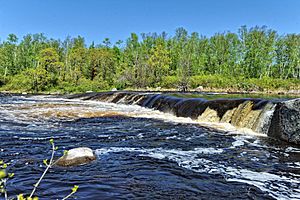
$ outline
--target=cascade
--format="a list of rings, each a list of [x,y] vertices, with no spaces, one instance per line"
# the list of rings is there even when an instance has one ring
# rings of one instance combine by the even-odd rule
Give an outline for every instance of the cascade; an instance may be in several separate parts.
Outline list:
[[[101,93],[92,93],[73,95],[67,97],[70,98],[79,98],[85,100],[95,100],[120,104],[137,105],[148,108],[158,110],[162,112],[169,113],[179,117],[187,117],[200,122],[212,122],[229,123],[238,128],[246,128],[259,133],[266,134],[271,137],[298,144],[300,144],[300,99],[296,99],[284,101],[275,101],[260,99],[224,99],[208,100],[200,98],[182,98],[165,95],[167,94],[140,92],[105,92]]]

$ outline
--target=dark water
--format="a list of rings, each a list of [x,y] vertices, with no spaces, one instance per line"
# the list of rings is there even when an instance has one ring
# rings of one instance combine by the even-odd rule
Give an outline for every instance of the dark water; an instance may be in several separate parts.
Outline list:
[[[218,93],[207,93],[197,92],[191,93],[188,92],[184,93],[170,93],[167,95],[184,98],[203,98],[208,100],[221,99],[219,98],[226,99],[233,99],[238,98],[236,99],[247,98],[257,98],[271,100],[287,100],[291,99],[300,98],[300,96],[298,95],[290,94],[278,94],[280,95],[274,94],[258,94],[252,93],[254,94],[248,93],[242,94],[238,94]]]
[[[8,192],[10,196],[22,193],[30,193],[45,167],[42,163],[43,159],[49,158],[51,153],[49,139],[54,138],[55,144],[59,147],[56,157],[62,155],[63,150],[83,146],[93,148],[97,156],[97,160],[89,164],[81,166],[68,168],[53,167],[42,182],[36,193],[41,199],[61,199],[69,193],[74,184],[79,185],[79,189],[75,196],[76,199],[300,199],[300,148],[295,146],[272,140],[261,135],[241,134],[237,131],[225,126],[222,130],[215,130],[213,124],[204,127],[188,119],[180,118],[136,106],[129,106],[88,101],[69,101],[40,97],[2,97],[0,107],[0,158],[9,163],[9,171],[16,173],[14,178],[8,182]]]

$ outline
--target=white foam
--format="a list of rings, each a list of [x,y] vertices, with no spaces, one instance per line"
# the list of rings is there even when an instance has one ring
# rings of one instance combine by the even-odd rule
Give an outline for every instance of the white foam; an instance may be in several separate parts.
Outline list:
[[[169,136],[165,138],[168,140],[173,139],[177,139],[178,138],[175,134],[174,136]],[[188,138],[187,139],[188,141]]]
[[[289,199],[293,198],[298,199],[300,198],[300,191],[292,191],[292,188],[286,186],[291,184],[284,184],[287,183],[293,183],[297,185],[299,185],[300,184],[300,180],[296,179],[291,179],[284,176],[281,176],[273,174],[266,172],[256,172],[244,169],[238,169],[231,167],[227,167],[225,171],[227,175],[231,175],[230,176],[226,181],[241,182],[246,183],[253,186],[257,187],[263,191],[268,192],[273,198],[278,199]]]
[[[244,141],[238,140],[232,143],[232,145],[233,148],[240,146],[242,146],[246,143],[242,142]]]
[[[246,135],[253,135],[263,137],[267,135],[254,132],[248,129],[239,129],[228,123],[204,122],[198,122],[186,117],[177,117],[172,114],[161,112],[157,110],[146,108],[136,105],[129,105],[110,103],[91,100],[71,99],[55,98],[47,96],[33,96],[29,98],[32,101],[24,101],[24,103],[20,102],[17,104],[4,105],[7,107],[0,110],[0,114],[6,115],[6,118],[13,119],[17,122],[21,121],[29,123],[33,127],[41,121],[59,118],[65,120],[70,120],[89,116],[93,117],[97,117],[97,111],[100,117],[106,113],[122,115],[137,118],[143,118],[156,119],[177,124],[175,123],[195,124],[220,130],[226,131],[226,134],[230,134],[235,135],[239,134]],[[190,140],[194,138],[191,136]]]
[[[39,123],[43,116],[45,120],[51,119],[57,117],[50,113],[49,116],[44,113],[56,111],[62,113],[71,111],[77,115],[63,118],[65,119],[74,119],[82,117],[84,112],[95,112],[99,111],[108,112],[116,112],[131,117],[157,119],[168,122],[174,123],[182,123],[195,124],[203,126],[211,127],[222,130],[225,130],[227,134],[235,136],[240,135],[236,137],[230,148],[236,148],[249,143],[248,139],[258,136],[267,136],[253,132],[246,129],[237,129],[231,125],[226,123],[202,123],[194,121],[189,118],[177,117],[171,114],[165,113],[159,111],[141,107],[136,105],[126,105],[93,101],[83,101],[79,99],[74,99],[70,100],[38,96],[30,98],[37,101],[27,102],[29,101],[17,102],[16,104],[2,105],[0,111],[1,117],[18,122],[31,123]],[[255,186],[268,193],[275,198],[282,199],[296,198],[300,199],[300,191],[296,188],[285,188],[291,183],[300,184],[300,180],[277,175],[267,172],[257,172],[244,169],[239,169],[235,166],[225,166],[224,164],[216,163],[204,158],[200,155],[213,154],[219,154],[223,153],[223,149],[207,148],[197,148],[187,151],[175,149],[169,149],[155,148],[151,149],[119,147],[96,149],[96,154],[100,157],[106,154],[111,153],[124,152],[124,151],[136,153],[140,156],[144,156],[151,157],[155,159],[166,159],[175,162],[180,166],[196,172],[203,173],[221,174],[229,181],[243,182]],[[300,149],[289,147],[285,152],[299,152]],[[256,140],[258,142],[250,143],[249,145],[262,147],[260,143]],[[294,162],[292,166],[298,166],[299,162]],[[190,136],[190,140],[200,136]],[[55,104],[55,106],[49,107],[42,105],[48,105]],[[38,140],[46,138],[34,138]],[[299,177],[295,175],[290,174],[294,177]],[[272,148],[276,149],[276,147],[267,147]],[[168,139],[172,139],[171,135]],[[138,136],[143,138],[143,135]],[[179,136],[177,139],[181,139]],[[28,139],[24,137],[23,139]]]
[[[58,139],[67,138],[71,139],[75,139],[78,137],[70,136],[56,136],[52,137],[54,136],[48,137],[22,137],[14,136],[14,138],[16,138],[20,140],[33,140],[38,141],[43,140]]]
[[[186,151],[174,149],[165,149],[159,148],[149,149],[137,148],[117,147],[109,147],[111,148],[106,148],[98,149],[94,152],[100,157],[108,153],[129,152],[139,153],[139,156],[143,156],[150,157],[157,159],[167,159],[171,161],[177,162],[179,166],[193,170],[199,172],[208,172],[212,168],[208,166],[211,166],[213,164],[211,161],[198,157],[202,154],[219,154],[223,152],[223,150],[221,149],[207,148],[196,148],[192,150]],[[200,169],[200,165],[204,165],[205,167]]]
[[[208,148],[195,148],[192,150],[182,151],[184,150],[170,149],[155,148],[151,149],[136,148],[122,147],[109,147],[111,148],[106,148],[98,149],[95,151],[97,155],[101,155],[106,154],[111,152],[115,153],[120,152],[130,152],[147,153],[153,155],[157,153],[160,154],[172,155],[187,156],[195,156],[199,154],[219,154],[223,152],[223,150],[222,149]]]
[[[252,139],[255,137],[252,135],[239,135],[235,136],[232,138],[236,140],[233,143],[232,141],[232,146],[228,148],[233,149],[237,147],[244,146],[246,144],[250,144],[252,143],[247,140]]]
[[[287,147],[285,150],[285,152],[291,152],[296,153],[300,153],[300,148],[291,147]]]
[[[261,190],[267,192],[271,196],[276,199],[300,199],[300,191],[297,187],[300,183],[300,179],[295,178],[291,178],[274,174],[267,172],[259,172],[253,171],[246,169],[237,169],[236,167],[228,166],[218,163],[213,162],[209,160],[202,158],[201,155],[208,154],[219,154],[223,153],[223,149],[205,148],[195,148],[195,149],[186,151],[174,149],[164,149],[160,148],[148,149],[139,148],[117,147],[112,147],[108,148],[96,149],[96,154],[100,157],[108,153],[129,152],[139,153],[139,156],[143,156],[150,157],[157,159],[165,159],[176,162],[179,166],[199,173],[220,174],[224,176],[227,181],[232,182],[239,182],[248,184],[257,187]],[[294,184],[295,188],[290,188],[290,184]]]

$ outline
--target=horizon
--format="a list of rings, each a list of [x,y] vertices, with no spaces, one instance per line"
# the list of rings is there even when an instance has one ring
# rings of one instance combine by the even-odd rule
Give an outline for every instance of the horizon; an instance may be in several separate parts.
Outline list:
[[[57,0],[40,2],[37,0],[23,2],[19,0],[6,1],[0,0],[1,5],[0,12],[0,19],[6,19],[0,21],[0,41],[5,40],[10,33],[15,34],[19,39],[28,34],[44,33],[47,38],[50,38],[63,40],[68,36],[72,37],[83,36],[87,45],[93,42],[100,44],[105,38],[109,38],[113,44],[119,40],[125,41],[133,33],[140,35],[143,33],[160,33],[165,32],[170,36],[174,36],[175,30],[181,27],[185,28],[189,33],[196,32],[204,36],[210,37],[217,33],[230,32],[237,33],[239,28],[244,25],[249,28],[257,26],[261,27],[266,26],[270,29],[275,30],[280,35],[300,33],[300,15],[296,8],[300,7],[300,1],[294,0],[288,0],[283,2],[279,0],[266,0],[262,1],[256,0],[249,2],[245,0],[240,0],[220,1],[216,0],[210,1],[197,1],[193,0],[183,1],[178,0],[174,1],[168,0],[161,2],[157,0],[151,1],[142,1],[133,0],[129,2],[120,0],[106,1],[101,1],[89,0],[84,3],[67,0],[61,2]]]

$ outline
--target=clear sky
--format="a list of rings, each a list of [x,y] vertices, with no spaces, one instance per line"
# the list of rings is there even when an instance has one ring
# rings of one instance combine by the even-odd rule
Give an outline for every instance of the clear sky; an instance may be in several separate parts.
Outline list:
[[[245,25],[249,27],[266,25],[270,28],[277,30],[280,34],[291,33],[300,33],[300,0],[0,0],[0,40],[5,39],[9,33],[13,33],[20,37],[30,33],[44,33],[49,37],[64,39],[67,35],[74,36],[80,35],[85,37],[87,43],[94,41],[98,43],[102,42],[104,38],[108,37],[114,42],[120,39],[124,40],[133,32],[139,33],[160,32],[165,31],[171,35],[173,35],[176,28],[181,27],[186,28],[190,33],[195,31],[205,35],[210,36],[217,32],[229,31],[236,32],[240,26]]]

